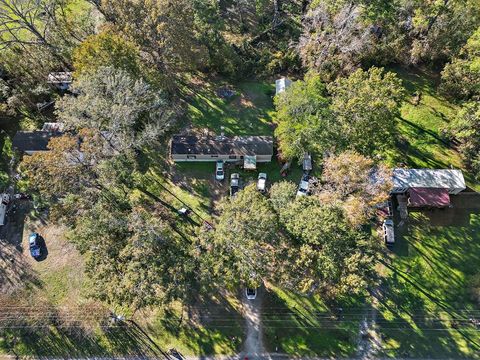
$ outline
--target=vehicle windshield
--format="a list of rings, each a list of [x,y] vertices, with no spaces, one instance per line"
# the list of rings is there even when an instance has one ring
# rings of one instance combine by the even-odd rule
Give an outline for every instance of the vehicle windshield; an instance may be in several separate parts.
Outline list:
[[[255,289],[251,288],[247,288],[247,294],[250,295],[255,295]]]
[[[223,171],[222,170],[218,170],[217,173],[217,175],[221,176],[222,174],[223,176]]]

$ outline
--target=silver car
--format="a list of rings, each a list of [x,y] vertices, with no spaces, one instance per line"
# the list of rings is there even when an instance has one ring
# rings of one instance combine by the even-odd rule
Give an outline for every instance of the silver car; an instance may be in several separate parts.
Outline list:
[[[246,296],[248,300],[254,300],[256,298],[257,294],[257,289],[253,288],[246,288]]]
[[[309,186],[310,188],[309,177],[307,176],[303,176],[300,182],[298,190],[296,196],[298,197],[303,196],[307,196],[309,193]]]
[[[265,192],[266,188],[267,174],[265,173],[259,173],[257,184],[257,190],[259,190],[261,192]]]
[[[220,181],[224,180],[225,176],[224,167],[224,163],[222,160],[218,160],[216,163],[216,167],[215,176],[216,180]]]

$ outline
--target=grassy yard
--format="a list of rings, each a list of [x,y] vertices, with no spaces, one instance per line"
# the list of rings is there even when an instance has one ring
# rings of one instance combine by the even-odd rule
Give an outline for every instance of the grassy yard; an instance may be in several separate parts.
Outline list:
[[[240,313],[240,303],[236,294],[212,290],[209,297],[198,299],[196,304],[190,304],[182,309],[179,304],[166,310],[159,311],[139,316],[144,318],[143,326],[155,340],[157,344],[164,349],[174,348],[183,355],[187,356],[217,354],[222,354],[226,355],[238,353],[243,342],[244,328],[244,319]]]
[[[220,135],[222,125],[227,135],[273,135],[273,118],[274,112],[272,100],[275,91],[273,84],[255,81],[246,81],[233,85],[220,81],[202,81],[191,83],[195,85],[188,88],[185,95],[188,102],[188,115],[194,128],[202,129],[206,128]],[[226,89],[232,91],[232,96],[228,97],[222,96],[221,92]]]
[[[398,123],[399,136],[396,140],[396,147],[386,153],[386,161],[391,166],[405,165],[412,168],[463,168],[461,157],[459,153],[445,135],[446,130],[458,111],[458,107],[441,96],[437,91],[438,83],[438,76],[418,70],[406,70],[402,68],[388,69],[395,72],[402,80],[407,92],[407,96],[401,108],[401,116]],[[480,184],[475,183],[468,171],[463,171],[469,187],[480,190]],[[421,94],[421,99],[417,105],[414,100],[414,94]]]
[[[389,356],[405,357],[454,358],[478,358],[480,354],[480,332],[468,322],[469,317],[477,317],[480,313],[480,304],[473,302],[469,294],[469,282],[472,276],[479,273],[478,266],[480,259],[480,195],[463,196],[451,197],[455,207],[449,209],[411,213],[409,223],[397,229],[397,243],[392,255],[391,264],[387,264],[383,292],[384,296],[380,301],[380,313],[379,324],[384,342],[385,354]]]
[[[349,314],[360,311],[358,306],[362,304],[361,299],[353,300],[349,303],[338,304],[334,307],[329,308],[319,297],[313,297],[301,296],[281,289],[271,285],[266,295],[262,313],[262,321],[267,351],[284,353],[294,356],[350,357],[355,354],[361,317],[356,317],[352,320]],[[349,321],[341,321],[346,315]],[[339,307],[343,309],[340,313]]]

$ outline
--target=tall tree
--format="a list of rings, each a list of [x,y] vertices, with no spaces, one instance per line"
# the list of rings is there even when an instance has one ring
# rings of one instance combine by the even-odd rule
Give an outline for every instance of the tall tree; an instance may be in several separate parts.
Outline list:
[[[99,68],[108,66],[127,71],[133,76],[140,77],[140,55],[137,46],[131,42],[114,33],[110,28],[97,34],[87,37],[73,52],[73,63],[76,76],[80,76],[84,73],[95,73]]]
[[[319,76],[315,74],[307,74],[304,81],[296,81],[284,92],[275,97],[275,104],[277,111],[277,116],[278,126],[275,133],[279,141],[279,147],[282,157],[288,159],[297,158],[301,158],[306,151],[321,153],[332,146],[332,133],[335,132],[335,122],[329,107],[330,103],[325,86],[321,81]]]
[[[70,8],[72,1],[68,0],[0,0],[0,48],[15,47],[25,50],[29,47],[42,47],[48,50],[64,65],[68,64],[69,52],[74,45],[79,43],[84,37],[93,32],[93,23],[84,22],[89,17],[84,17],[79,13],[72,15]]]
[[[91,295],[113,306],[135,310],[151,305],[167,304],[174,300],[183,300],[192,295],[195,265],[194,258],[189,255],[191,245],[174,233],[168,223],[168,216],[159,208],[149,205],[136,206],[122,210],[99,201],[90,211],[85,213],[78,219],[75,229],[71,234],[71,238],[86,257],[86,271],[91,281]]]
[[[437,1],[409,0],[378,1],[360,0],[348,1],[318,0],[313,1],[307,14],[303,20],[303,32],[299,42],[298,49],[303,62],[306,67],[320,72],[325,80],[330,80],[353,71],[360,66],[369,66],[373,64],[384,64],[393,63],[438,65],[444,63],[457,54],[468,38],[480,23],[479,0],[441,0]]]
[[[142,146],[156,142],[165,131],[172,123],[174,118],[171,106],[168,102],[164,93],[153,88],[143,80],[134,78],[124,70],[107,67],[101,67],[96,72],[84,75],[75,80],[72,87],[73,95],[68,95],[62,98],[57,104],[57,113],[59,120],[63,122],[69,127],[74,129],[85,128],[93,129],[107,141],[106,151],[112,153],[121,153],[130,149],[141,149]]]
[[[387,200],[389,192],[392,188],[391,177],[391,172],[382,164],[375,165],[372,160],[352,151],[347,151],[336,155],[332,155],[326,158],[323,163],[322,182],[322,186],[317,190],[317,194],[323,203],[332,204],[343,208],[347,219],[352,225],[357,227],[368,222],[374,213],[375,206]]]
[[[375,275],[374,266],[377,260],[379,248],[377,243],[366,232],[351,227],[345,218],[343,210],[339,207],[322,204],[317,197],[307,197],[293,202],[287,207],[283,209],[284,226],[295,241],[288,249],[288,259],[283,270],[280,275],[280,283],[286,287],[302,293],[311,294],[318,294],[325,298],[333,298],[348,294],[359,294],[375,281]]]
[[[354,1],[346,2],[333,4],[329,1],[321,2],[312,7],[303,20],[303,32],[298,45],[299,52],[305,66],[320,73],[324,80],[331,81],[338,75],[350,73],[360,65],[362,61],[373,49],[376,34],[372,30],[372,25],[363,21],[362,15],[364,10],[361,5]]]
[[[243,284],[253,286],[259,286],[264,279],[271,279],[278,264],[277,253],[281,250],[282,236],[279,230],[277,215],[272,209],[267,199],[259,193],[253,184],[240,191],[234,198],[223,200],[219,206],[220,215],[216,224],[215,229],[209,241],[213,241],[213,248],[207,242],[206,246],[211,248],[209,255],[213,269],[226,285]]]
[[[404,92],[401,82],[394,73],[386,72],[381,68],[372,67],[367,72],[359,69],[346,78],[340,78],[329,85],[328,89],[332,96],[332,109],[339,127],[338,134],[343,140],[345,148],[355,150],[364,155],[371,155],[391,145],[396,131],[396,120],[400,113],[399,108]]]
[[[480,100],[480,28],[478,28],[474,34],[469,39],[466,44],[462,49],[458,57],[454,58],[451,62],[447,64],[442,72],[442,80],[441,89],[449,96],[453,98],[465,100],[472,99]]]
[[[193,1],[182,0],[103,0],[95,2],[98,8],[105,16],[106,20],[110,22],[129,39],[138,45],[146,57],[146,61],[154,65],[161,74],[167,76],[179,75],[181,71],[194,68],[204,60],[204,48],[199,46],[192,28],[194,22]]]
[[[96,149],[99,143],[92,132],[87,130],[81,130],[78,135],[66,135],[59,137],[52,138],[48,145],[49,151],[35,153],[31,156],[25,156],[20,165],[21,172],[28,178],[30,187],[35,190],[48,199],[57,199],[71,193],[78,193],[85,187],[98,189],[100,186],[96,180],[97,178],[94,168],[97,162]]]

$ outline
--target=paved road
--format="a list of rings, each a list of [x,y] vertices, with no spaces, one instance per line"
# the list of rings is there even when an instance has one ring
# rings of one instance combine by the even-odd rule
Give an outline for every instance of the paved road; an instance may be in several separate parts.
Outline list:
[[[244,345],[244,357],[248,357],[248,359],[258,359],[263,358],[262,355],[265,351],[264,350],[262,338],[263,334],[261,320],[261,312],[264,290],[261,286],[257,291],[256,299],[252,300],[247,300],[244,289],[242,292],[243,309],[246,320],[247,333]]]

